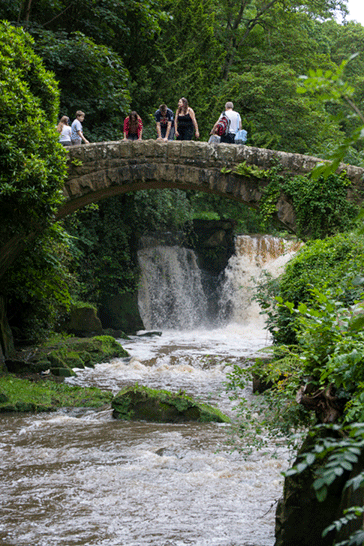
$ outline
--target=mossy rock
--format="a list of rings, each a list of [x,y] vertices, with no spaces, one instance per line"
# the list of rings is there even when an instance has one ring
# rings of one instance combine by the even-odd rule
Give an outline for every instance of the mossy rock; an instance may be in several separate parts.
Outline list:
[[[51,367],[50,369],[52,374],[56,376],[63,377],[69,377],[77,375],[69,368],[65,367]]]
[[[52,351],[48,356],[48,358],[51,363],[52,368],[56,367],[61,368],[66,368],[67,366],[65,359],[62,358],[62,356],[59,351]]]
[[[39,373],[48,370],[50,367],[51,363],[49,360],[45,360],[41,360],[36,362],[17,360],[5,360],[7,371],[10,373],[22,374],[35,373]]]
[[[129,356],[128,352],[111,336],[96,336],[92,338],[79,338],[73,337],[59,340],[53,343],[48,343],[38,349],[33,359],[33,363],[38,363],[48,361],[52,367],[59,368],[75,368],[94,367],[95,363],[105,362],[117,357],[121,358]]]
[[[113,397],[111,392],[105,392],[93,387],[85,388],[56,381],[40,379],[39,381],[32,381],[9,374],[4,376],[0,377],[0,412],[32,412],[53,411],[63,407],[92,407],[96,408],[109,406]],[[70,374],[74,374],[71,369],[66,368],[65,373]]]
[[[190,421],[207,422],[230,422],[230,419],[217,409],[209,405],[197,402],[183,393],[174,393],[163,390],[155,390],[137,385],[124,388],[112,399],[113,417],[117,419],[132,420],[143,420],[157,422],[177,423]]]
[[[102,324],[99,318],[98,319],[96,308],[93,307],[87,304],[79,305],[72,308],[70,314],[70,320],[67,326],[68,333],[72,333],[78,336],[88,336],[98,334],[102,334]]]

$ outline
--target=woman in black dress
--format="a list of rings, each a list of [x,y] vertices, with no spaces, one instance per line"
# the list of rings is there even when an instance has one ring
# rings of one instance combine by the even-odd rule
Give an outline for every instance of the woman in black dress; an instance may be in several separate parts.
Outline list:
[[[194,129],[196,138],[199,138],[199,133],[198,126],[195,115],[193,109],[189,107],[187,99],[183,97],[178,102],[178,106],[175,117],[175,133],[177,140],[192,140]]]

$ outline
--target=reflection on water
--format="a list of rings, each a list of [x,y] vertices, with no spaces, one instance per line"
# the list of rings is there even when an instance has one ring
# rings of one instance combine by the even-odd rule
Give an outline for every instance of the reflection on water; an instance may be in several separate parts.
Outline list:
[[[228,424],[172,424],[128,423],[112,420],[110,408],[100,411],[81,410],[31,416],[1,416],[1,496],[0,543],[8,545],[71,546],[81,545],[150,546],[271,546],[274,542],[275,501],[281,495],[282,479],[280,473],[287,466],[287,452],[279,447],[277,459],[258,452],[244,461],[238,452],[230,452],[225,444]],[[95,370],[81,370],[71,382],[81,384],[94,384],[116,391],[124,384],[134,382],[175,391],[182,388],[188,393],[214,403],[231,415],[231,403],[223,391],[223,381],[232,364],[242,362],[247,355],[268,343],[266,333],[240,329],[236,326],[227,331],[183,333],[165,332],[161,337],[133,339],[124,343],[133,359],[116,359],[109,363],[96,366]]]

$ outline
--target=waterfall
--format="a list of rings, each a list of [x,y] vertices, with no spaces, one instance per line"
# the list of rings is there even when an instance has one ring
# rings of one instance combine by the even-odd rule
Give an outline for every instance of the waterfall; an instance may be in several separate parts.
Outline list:
[[[256,285],[264,270],[276,278],[282,273],[285,265],[293,256],[301,245],[301,243],[286,240],[268,235],[241,235],[236,237],[235,248],[235,254],[231,257],[223,275],[219,299],[220,317],[221,322],[234,322],[243,324],[252,323],[263,328],[265,319],[257,302],[253,299]]]
[[[282,272],[284,266],[298,249],[299,243],[291,243],[276,237],[265,235],[252,236],[251,235],[236,236],[235,253],[231,258],[218,284],[216,282],[216,293],[212,296],[218,303],[218,311],[213,319],[208,317],[208,304],[211,294],[206,294],[208,283],[204,282],[204,273],[199,269],[196,256],[193,251],[174,244],[170,237],[161,245],[159,240],[150,237],[142,239],[142,248],[138,252],[138,259],[141,270],[141,281],[138,297],[140,314],[146,329],[178,329],[189,330],[233,322],[243,324],[253,323],[262,327],[265,323],[258,304],[252,300],[255,284],[264,269],[276,277]]]
[[[141,281],[138,294],[139,310],[145,329],[179,329],[188,330],[198,327],[203,327],[206,321],[207,309],[207,300],[203,289],[201,271],[198,267],[196,255],[193,251],[176,245],[170,246],[161,246],[150,238],[144,238],[142,242],[145,247],[138,251],[138,259],[141,270]]]

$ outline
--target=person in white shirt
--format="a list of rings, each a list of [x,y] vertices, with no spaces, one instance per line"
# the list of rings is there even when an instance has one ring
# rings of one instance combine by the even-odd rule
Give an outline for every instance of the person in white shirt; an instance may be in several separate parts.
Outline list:
[[[66,116],[62,116],[57,126],[57,130],[60,134],[59,138],[59,142],[64,146],[71,146],[72,142],[71,141],[71,128],[69,125],[69,118]]]
[[[230,121],[229,131],[227,135],[221,136],[220,143],[229,143],[234,144],[237,131],[242,129],[242,125],[241,118],[239,113],[233,110],[234,106],[232,102],[228,101],[225,105],[225,114]],[[223,114],[222,113],[212,129],[211,134],[215,134],[216,127],[221,119]]]

